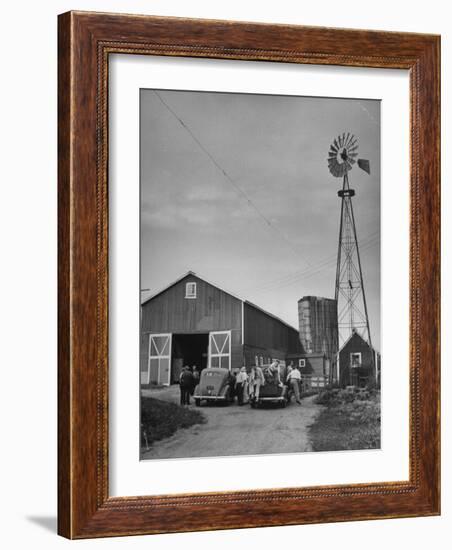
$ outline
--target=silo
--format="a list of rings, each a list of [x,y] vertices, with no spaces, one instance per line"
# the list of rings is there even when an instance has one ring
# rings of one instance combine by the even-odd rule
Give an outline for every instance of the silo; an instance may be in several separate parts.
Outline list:
[[[300,341],[304,349],[305,355],[324,355],[331,365],[335,362],[338,346],[337,300],[313,296],[305,296],[299,300],[298,304]]]

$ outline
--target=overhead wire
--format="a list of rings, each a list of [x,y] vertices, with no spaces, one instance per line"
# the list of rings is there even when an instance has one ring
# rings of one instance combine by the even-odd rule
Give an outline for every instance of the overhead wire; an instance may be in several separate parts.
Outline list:
[[[283,239],[293,252],[306,264],[310,267],[311,263],[306,258],[301,256],[300,252],[287,237],[284,232],[273,223],[256,205],[249,196],[233,179],[217,160],[203,144],[186,123],[170,106],[161,96],[157,90],[153,90],[155,94],[168,111],[173,115],[180,124],[187,132],[199,147],[222,174],[226,180],[228,180],[238,194],[246,201],[247,205],[257,213],[259,217],[263,220],[267,227],[277,233],[279,237]]]
[[[337,255],[331,255],[321,260],[316,264],[312,265],[308,268],[267,282],[260,286],[248,288],[254,292],[258,293],[270,291],[287,286],[314,275],[337,263]],[[360,247],[360,252],[364,252],[380,240],[379,234],[378,230],[362,240],[362,243]]]
[[[185,130],[223,176],[232,186],[237,193],[244,199],[249,207],[255,211],[264,222],[266,226],[278,234],[292,250],[308,267],[291,274],[269,281],[258,287],[249,287],[256,293],[267,292],[289,286],[319,273],[330,266],[336,264],[337,260],[336,255],[325,258],[316,264],[313,264],[304,257],[301,257],[300,252],[287,237],[282,230],[275,225],[256,205],[249,196],[234,180],[207,148],[203,144],[187,124],[162,97],[157,90],[153,90],[155,94],[160,101]],[[376,231],[361,241],[360,250],[362,252],[379,242],[379,231]]]

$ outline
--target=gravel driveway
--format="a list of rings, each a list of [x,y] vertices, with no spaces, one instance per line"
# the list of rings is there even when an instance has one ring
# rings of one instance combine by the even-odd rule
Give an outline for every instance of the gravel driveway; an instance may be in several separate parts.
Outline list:
[[[305,452],[312,450],[308,435],[308,427],[313,423],[323,407],[314,403],[315,396],[304,398],[301,405],[292,402],[284,410],[270,405],[266,408],[252,409],[247,405],[240,407],[235,403],[228,406],[216,405],[205,405],[198,409],[207,417],[207,423],[180,430],[169,438],[154,443],[149,451],[142,451],[142,459],[151,459],[200,457]],[[142,391],[143,395],[177,403],[179,402],[179,389],[177,385],[168,388]],[[195,408],[194,402],[190,407]]]

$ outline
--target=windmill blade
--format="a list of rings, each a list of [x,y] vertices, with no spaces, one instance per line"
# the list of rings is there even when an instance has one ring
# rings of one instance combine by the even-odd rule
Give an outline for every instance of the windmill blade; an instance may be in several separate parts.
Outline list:
[[[327,161],[329,170],[332,175],[337,178],[345,176],[346,173],[351,170],[356,161],[358,145],[358,141],[354,134],[350,132],[344,132],[333,139],[333,142],[329,148]]]
[[[335,158],[333,159],[329,159],[328,162],[329,169],[331,173],[334,177],[340,177],[341,173],[341,166],[337,161]]]
[[[370,175],[370,164],[369,160],[362,159],[358,159],[358,166],[364,171]]]

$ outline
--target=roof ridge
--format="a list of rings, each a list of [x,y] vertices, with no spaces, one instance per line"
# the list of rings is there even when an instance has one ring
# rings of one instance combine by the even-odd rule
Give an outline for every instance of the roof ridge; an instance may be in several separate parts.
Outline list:
[[[162,289],[148,297],[148,298],[141,303],[141,307],[150,301],[187,277],[191,275],[196,277],[206,283],[217,288],[223,292],[224,292],[244,303],[246,303],[268,315],[277,320],[285,325],[289,328],[298,332],[298,329],[288,323],[276,315],[266,310],[250,301],[223,288],[217,284],[206,279],[195,272],[189,269],[187,272]]]

